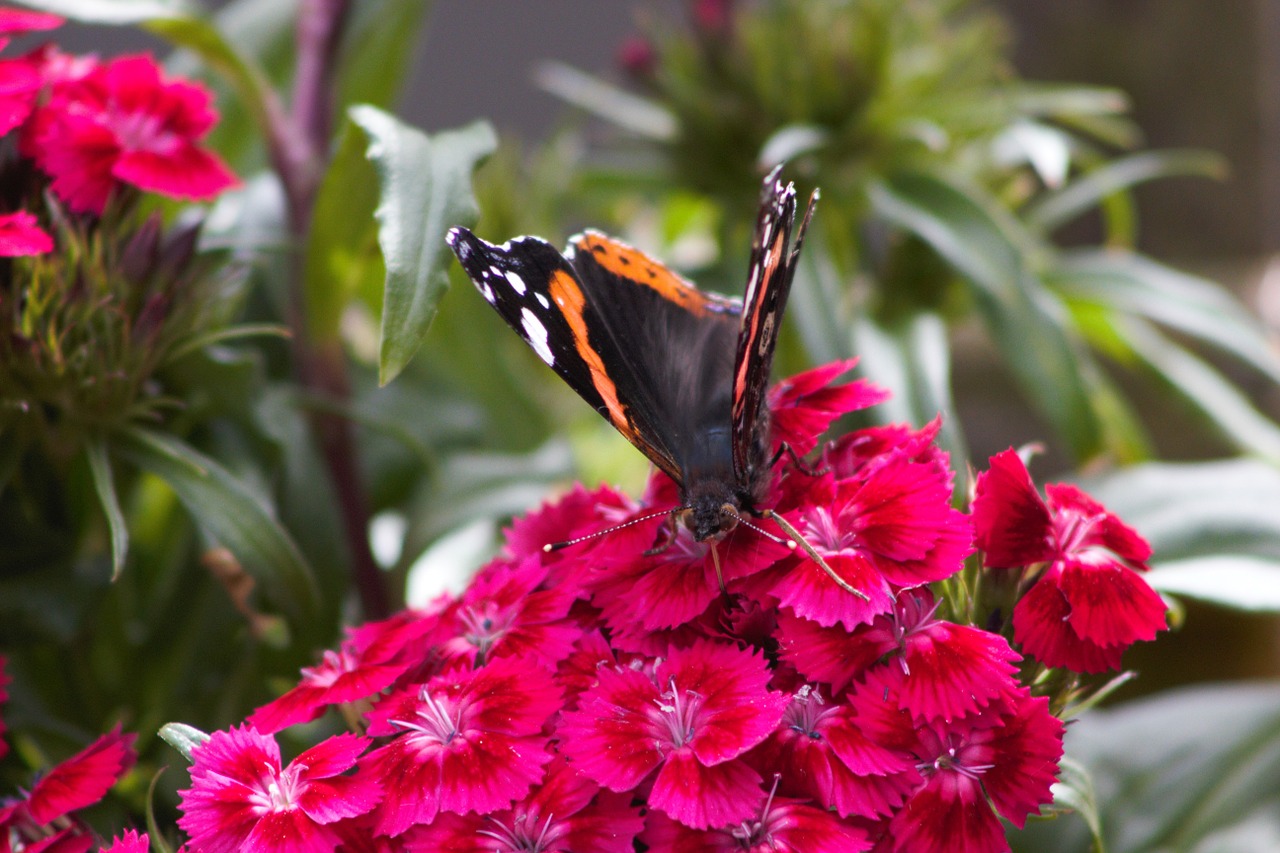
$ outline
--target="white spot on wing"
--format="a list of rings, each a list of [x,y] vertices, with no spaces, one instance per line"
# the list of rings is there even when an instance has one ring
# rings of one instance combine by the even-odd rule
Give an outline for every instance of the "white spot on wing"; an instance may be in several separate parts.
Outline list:
[[[554,355],[548,345],[548,334],[546,329],[529,308],[522,308],[521,323],[526,339],[541,359],[548,365],[554,365]]]
[[[545,309],[550,309],[550,304],[545,295],[539,292],[540,293],[535,293],[536,298],[541,305]]]
[[[505,276],[515,291],[521,296],[525,295],[527,288],[525,283],[519,275],[513,271],[506,271]]]
[[[495,295],[492,289],[488,283],[480,283],[479,289],[484,299],[491,304],[495,304]]]

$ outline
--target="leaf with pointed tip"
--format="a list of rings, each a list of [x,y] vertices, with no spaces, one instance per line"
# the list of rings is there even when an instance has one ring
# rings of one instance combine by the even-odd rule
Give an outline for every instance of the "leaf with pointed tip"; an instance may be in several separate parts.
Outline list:
[[[379,226],[378,239],[386,269],[379,361],[379,382],[384,385],[398,374],[420,346],[448,284],[447,270],[453,258],[444,241],[449,227],[473,224],[479,214],[471,188],[472,170],[496,148],[496,137],[489,123],[481,122],[430,136],[373,107],[361,104],[348,110],[351,118],[369,137],[368,155],[378,171],[380,198],[375,214]]]
[[[1054,424],[1079,460],[1093,457],[1104,448],[1104,439],[1113,444],[1091,399],[1091,387],[1096,381],[1096,367],[1069,329],[1065,309],[1029,270],[1025,259],[1037,249],[1033,240],[994,206],[936,175],[905,171],[871,185],[869,195],[874,212],[880,218],[918,237],[943,259],[969,284],[971,293],[993,339],[1024,392]]]
[[[86,444],[86,455],[96,492],[108,524],[112,556],[112,581],[117,580],[122,572],[128,548],[128,531],[124,516],[120,507],[110,466],[106,445],[100,436],[93,436]]]
[[[177,750],[189,762],[193,761],[192,754],[193,750],[209,740],[210,735],[192,726],[182,723],[168,723],[161,727],[158,733],[161,739]]]
[[[242,482],[219,463],[171,436],[134,426],[118,431],[113,444],[117,451],[139,467],[165,481],[190,513],[216,541],[230,550],[244,569],[264,587],[268,594],[288,615],[294,628],[305,629],[313,623],[319,603],[317,588],[311,570],[290,536],[274,517],[268,506]]]

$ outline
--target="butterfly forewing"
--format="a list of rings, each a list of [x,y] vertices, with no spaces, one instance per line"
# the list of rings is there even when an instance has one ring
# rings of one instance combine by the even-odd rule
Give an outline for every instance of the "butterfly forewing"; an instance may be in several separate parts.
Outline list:
[[[759,454],[754,446],[767,440],[767,436],[757,435],[778,335],[803,237],[816,202],[817,194],[812,195],[792,248],[791,237],[796,207],[795,185],[784,185],[777,179],[780,167],[774,169],[765,179],[753,242],[748,281],[744,295],[742,320],[735,354],[732,417],[734,470],[744,484],[752,475]]]

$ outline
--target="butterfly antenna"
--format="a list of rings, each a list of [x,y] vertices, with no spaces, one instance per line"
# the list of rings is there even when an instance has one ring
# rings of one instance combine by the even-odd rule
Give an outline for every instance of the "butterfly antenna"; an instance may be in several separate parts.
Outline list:
[[[545,544],[542,549],[544,553],[548,553],[572,546],[588,540],[608,535],[631,526],[663,516],[670,516],[690,508],[686,506],[680,506],[670,509],[653,512],[589,534],[564,541]]]
[[[761,514],[775,522],[791,539],[790,546],[794,547],[798,545],[816,564],[826,572],[839,587],[865,601],[869,600],[868,595],[853,587],[836,573],[806,539],[788,522],[780,515],[771,510],[764,510]]]

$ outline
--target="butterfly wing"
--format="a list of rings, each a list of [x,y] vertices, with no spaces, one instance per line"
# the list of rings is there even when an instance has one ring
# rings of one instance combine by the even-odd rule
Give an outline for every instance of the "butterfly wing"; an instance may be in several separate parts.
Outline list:
[[[761,451],[756,445],[768,440],[758,434],[757,424],[761,419],[775,347],[801,246],[818,197],[816,189],[811,198],[792,247],[791,238],[796,208],[795,186],[789,182],[785,187],[778,178],[780,165],[765,178],[755,232],[734,364],[732,396],[733,465],[740,483],[749,482]]]
[[[680,425],[671,415],[679,404],[665,377],[671,361],[683,358],[686,351],[729,350],[737,325],[737,305],[701,293],[650,258],[618,241],[590,232],[572,240],[568,257],[537,237],[523,237],[495,247],[461,227],[449,231],[448,242],[482,296],[561,378],[661,469],[683,486]],[[722,374],[728,377],[732,365],[726,365]]]

